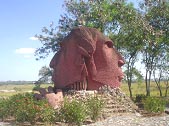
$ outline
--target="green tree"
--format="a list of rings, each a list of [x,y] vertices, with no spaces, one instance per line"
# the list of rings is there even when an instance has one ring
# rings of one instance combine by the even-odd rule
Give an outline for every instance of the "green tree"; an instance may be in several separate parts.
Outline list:
[[[40,77],[38,81],[38,82],[42,83],[47,82],[51,82],[52,70],[49,68],[45,66],[43,66],[39,71],[39,75]]]
[[[169,21],[168,22],[169,16],[169,2],[167,1],[146,0],[145,0],[141,5],[143,12],[143,19],[142,17],[144,32],[144,36],[143,40],[144,48],[142,52],[143,56],[143,62],[145,65],[146,71],[145,82],[146,86],[146,90],[147,96],[150,96],[150,88],[151,78],[153,70],[156,70],[156,66],[157,68],[158,66],[156,62],[160,59],[158,59],[158,56],[162,56],[168,49],[168,43],[169,45],[168,39]]]
[[[64,5],[66,11],[60,18],[59,22],[59,26],[55,27],[53,22],[49,27],[50,28],[44,27],[42,30],[42,34],[35,36],[42,42],[43,46],[36,50],[36,55],[40,57],[37,58],[45,58],[51,52],[57,52],[60,47],[60,43],[65,36],[69,33],[71,29],[77,26],[83,25],[84,26],[97,28],[98,29],[113,40],[115,46],[118,50],[122,52],[126,60],[127,65],[126,65],[128,77],[128,84],[130,92],[131,92],[132,73],[134,68],[134,64],[135,64],[137,60],[137,56],[142,48],[143,46],[142,40],[144,35],[142,23],[140,20],[141,15],[139,11],[134,8],[132,3],[129,3],[125,0],[70,0],[66,0]],[[132,92],[131,95],[132,97]]]
[[[124,9],[122,15],[123,13],[122,18],[119,19],[119,29],[118,34],[113,34],[112,38],[118,43],[116,44],[119,50],[120,51],[121,51],[125,59],[126,63],[125,65],[126,71],[125,70],[126,78],[130,94],[130,97],[132,97],[132,92],[131,87],[134,75],[134,73],[132,72],[136,71],[135,63],[138,61],[138,56],[143,48],[143,44],[142,42],[143,36],[143,32],[142,21],[140,20],[142,17],[141,13],[132,6],[132,4],[129,5],[127,9]]]
[[[169,77],[169,63],[168,65],[169,61],[169,54],[166,54],[169,52],[165,52],[163,55],[159,55],[157,59],[156,57],[157,62],[156,60],[155,69],[154,68],[153,73],[154,79],[160,94],[160,96],[163,96],[162,91],[162,84],[166,85],[165,86],[165,96],[167,96],[167,92],[169,87],[168,83]]]
[[[35,53],[35,55],[39,57],[36,59],[45,58],[49,53],[53,52],[57,52],[60,47],[60,43],[63,39],[71,30],[73,28],[80,25],[97,28],[98,29],[102,32],[108,36],[114,36],[111,34],[117,34],[121,25],[121,24],[125,22],[124,19],[131,15],[130,12],[133,7],[132,4],[128,4],[123,0],[88,0],[86,1],[82,0],[76,1],[78,0],[66,0],[64,6],[65,4],[65,8],[66,12],[62,14],[58,23],[58,27],[54,26],[54,23],[51,23],[49,27],[43,27],[42,32],[43,33],[35,36],[40,40],[43,45],[43,46],[37,49]],[[118,48],[120,47],[118,42],[115,42],[115,46]]]

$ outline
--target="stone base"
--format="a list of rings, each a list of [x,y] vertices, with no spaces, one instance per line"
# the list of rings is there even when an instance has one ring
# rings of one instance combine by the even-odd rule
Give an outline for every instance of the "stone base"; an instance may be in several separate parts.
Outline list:
[[[106,86],[101,87],[98,91],[94,90],[80,90],[82,91],[70,90],[65,92],[61,92],[63,91],[58,89],[56,92],[58,93],[56,93],[52,92],[51,88],[52,87],[48,88],[48,91],[41,89],[40,91],[42,95],[40,95],[45,97],[48,101],[50,105],[56,109],[60,107],[63,101],[64,97],[67,97],[69,100],[74,99],[80,100],[80,99],[84,100],[92,96],[97,96],[104,100],[106,105],[102,112],[103,119],[104,118],[106,118],[110,116],[115,113],[120,113],[135,112],[138,108],[128,96],[123,93],[120,89],[121,88],[112,88],[108,86],[104,85]]]

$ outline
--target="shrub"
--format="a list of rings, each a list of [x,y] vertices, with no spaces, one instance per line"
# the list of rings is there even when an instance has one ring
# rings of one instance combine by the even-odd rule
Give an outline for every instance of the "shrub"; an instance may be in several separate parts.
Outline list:
[[[97,96],[93,96],[95,97],[91,97],[87,100],[86,104],[88,109],[88,113],[91,119],[95,121],[96,121],[96,120],[99,116],[101,113],[102,108],[103,110],[104,105],[105,105],[103,100]]]
[[[57,121],[68,122],[66,123],[72,124],[81,125],[88,117],[95,121],[99,116],[104,105],[104,103],[102,99],[97,96],[95,97],[90,97],[87,99],[75,99],[69,100],[65,98],[63,106],[56,112],[48,103],[46,99],[38,101],[33,98],[33,94],[31,93],[27,93],[23,94],[17,94],[12,96],[7,99],[0,99],[0,118],[3,120],[11,116],[13,116],[17,122],[29,122],[32,124],[36,123],[37,121],[41,122],[45,122],[47,124]]]
[[[55,110],[50,106],[49,106],[47,101],[45,100],[39,100],[41,101],[34,100],[33,95],[32,93],[27,93],[23,94],[17,94],[12,96],[8,99],[0,101],[0,118],[4,119],[5,118],[10,117],[8,116],[12,116],[14,117],[16,121],[20,122],[24,122],[26,121],[32,123],[30,124],[34,124],[36,121],[47,122],[49,123],[54,122],[55,118]]]
[[[83,101],[81,100],[74,99],[71,101],[69,101],[69,100],[65,98],[64,100],[64,104],[61,108],[59,112],[60,120],[68,123],[73,123],[79,125],[83,124],[81,123],[84,122],[87,116],[86,107]]]
[[[56,111],[50,106],[49,106],[48,102],[47,104],[45,100],[44,104],[43,102],[40,109],[40,111],[41,109],[40,114],[39,116],[42,121],[42,122],[53,123],[55,122],[56,118]]]
[[[146,95],[142,94],[136,94],[136,97],[135,102],[137,103],[141,103],[146,99]]]
[[[148,111],[149,112],[156,112],[154,113],[160,112],[164,112],[165,106],[165,101],[159,98],[153,97],[147,97],[144,101],[144,109]]]
[[[24,97],[19,101],[18,100],[19,104],[17,107],[17,112],[15,116],[17,121],[21,122],[23,121],[27,121],[31,123],[32,124],[36,122],[37,121],[46,122],[50,123],[54,122],[55,118],[55,110],[50,106],[49,105],[47,101],[47,100],[43,99],[45,100],[39,100],[41,101],[34,100],[33,95],[34,94],[30,94],[30,97],[29,95],[28,97],[29,93],[28,95],[24,95],[26,96]],[[24,113],[24,117],[23,115]]]
[[[9,100],[7,99],[0,99],[0,120],[1,118],[4,122],[5,117],[6,118],[10,115],[9,112]]]
[[[9,106],[10,114],[10,115],[16,117],[17,115],[15,114],[20,113],[19,110],[23,110],[24,112],[24,108],[26,108],[31,105],[28,105],[33,102],[33,98],[31,93],[26,93],[24,94],[17,94],[10,97],[9,100],[10,108]]]
[[[41,89],[41,84],[35,84],[35,85],[32,90],[35,91],[39,91],[40,87]]]

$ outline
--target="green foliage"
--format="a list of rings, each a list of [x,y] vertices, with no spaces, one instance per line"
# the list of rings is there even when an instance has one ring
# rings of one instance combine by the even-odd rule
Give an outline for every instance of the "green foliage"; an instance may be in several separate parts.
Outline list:
[[[95,97],[91,97],[87,100],[86,104],[88,109],[88,114],[92,120],[96,121],[96,120],[99,116],[101,114],[101,110],[102,110],[105,104],[104,100],[97,96],[93,96]]]
[[[41,84],[35,84],[35,85],[32,90],[34,91],[38,91],[41,87]]]
[[[142,94],[136,94],[135,100],[134,101],[139,108],[143,109],[144,107],[144,103],[142,102],[146,99],[146,95]]]
[[[164,112],[165,108],[165,106],[166,102],[162,99],[154,97],[147,97],[144,101],[144,109],[148,111],[149,112],[156,112],[154,113],[160,112]]]
[[[169,53],[168,51],[169,49],[169,27],[168,23],[169,15],[169,2],[167,1],[144,0],[139,3],[140,8],[134,8],[132,3],[125,2],[128,0],[65,0],[64,9],[65,9],[65,13],[61,15],[58,26],[54,26],[54,23],[51,23],[49,27],[43,27],[41,34],[36,36],[41,42],[43,46],[36,50],[35,54],[37,55],[39,59],[47,57],[51,52],[57,52],[60,48],[60,44],[65,36],[69,33],[71,29],[77,26],[82,26],[93,27],[98,29],[112,39],[116,48],[122,52],[125,58],[126,64],[126,68],[128,75],[128,81],[130,91],[131,89],[131,84],[133,77],[134,73],[133,69],[135,64],[138,60],[137,58],[141,56],[142,57],[141,62],[144,63],[146,71],[146,87],[147,95],[150,95],[150,81],[152,78],[152,71],[155,70],[159,71],[160,69],[158,61],[164,61],[164,64],[161,65],[164,66],[163,70],[166,71],[164,68],[166,68],[168,61],[165,57],[168,57]],[[137,74],[139,81],[143,78]]]
[[[45,100],[38,101],[34,100],[33,95],[32,93],[27,93],[23,94],[17,94],[12,96],[8,99],[2,100],[0,103],[0,112],[3,112],[0,114],[0,118],[4,119],[5,118],[12,116],[14,117],[16,121],[20,122],[24,122],[26,121],[32,123],[30,124],[34,124],[36,121],[49,122],[54,122],[55,116],[55,111],[52,107],[48,105],[47,101]]]
[[[74,99],[71,100],[73,101],[69,101],[68,99],[66,99],[64,100],[64,104],[61,108],[59,112],[60,120],[65,122],[72,123],[79,125],[81,125],[82,121],[83,123],[86,118],[87,118],[86,107],[83,101]]]
[[[17,121],[19,122],[30,121],[31,118],[32,116],[33,120],[31,120],[33,122],[35,117],[34,112],[35,114],[34,110],[31,110],[31,106],[33,101],[33,98],[31,94],[29,93],[25,93],[27,94],[17,94],[10,97],[9,100],[10,107],[9,108],[11,116],[14,116],[16,120]],[[26,112],[30,111],[29,112],[29,113]],[[30,112],[31,111],[33,112]]]
[[[92,96],[85,100],[73,99],[71,101],[67,99],[64,100],[64,106],[62,106],[60,110],[58,115],[59,115],[60,120],[66,122],[73,124],[81,125],[87,118],[91,118],[92,120],[96,121],[100,114],[101,114],[101,110],[102,110],[104,106],[104,102],[100,97],[96,96],[94,97]]]
[[[39,71],[39,75],[40,77],[37,83],[45,83],[51,81],[52,71],[49,67],[45,66],[43,66]]]
[[[53,123],[55,122],[57,118],[56,116],[56,112],[52,107],[51,109],[51,105],[50,107],[46,102],[44,103],[46,104],[42,105],[41,110],[39,114],[39,116],[42,121],[42,122]]]
[[[158,71],[158,72],[162,70],[157,64],[159,64],[158,60],[159,61],[163,61],[167,62],[167,63],[163,64],[164,68],[165,67],[167,66],[168,61],[164,58],[168,56],[168,49],[169,45],[168,38],[169,28],[168,24],[169,12],[169,2],[167,1],[158,1],[144,0],[142,3],[142,10],[145,10],[143,14],[144,20],[143,19],[144,26],[143,24],[144,32],[144,38],[143,36],[144,41],[143,42],[144,48],[142,52],[143,56],[143,63],[145,64],[146,74],[146,87],[147,95],[150,95],[150,85],[151,75],[153,71],[153,70]],[[162,75],[164,76],[163,73],[162,71]]]
[[[9,100],[7,99],[0,99],[0,118],[3,120],[8,117],[9,117],[9,108],[10,104],[9,106]]]
[[[57,52],[60,48],[60,43],[66,35],[70,32],[72,28],[79,26],[84,26],[96,28],[98,29],[109,36],[113,33],[115,36],[124,23],[128,24],[133,20],[135,20],[134,15],[135,17],[135,12],[136,13],[132,4],[126,4],[128,3],[124,1],[120,1],[114,0],[116,1],[108,0],[90,0],[86,1],[82,0],[79,1],[75,0],[65,0],[64,7],[65,11],[66,12],[61,15],[59,22],[58,21],[59,26],[55,27],[53,22],[51,23],[49,28],[45,27],[42,29],[42,33],[40,35],[36,35],[36,36],[43,44],[43,46],[36,50],[35,54],[40,57],[38,59],[44,58],[49,55],[49,53],[53,52]],[[118,37],[118,39],[122,39],[122,37]],[[116,41],[115,40],[115,45],[120,42],[116,43]],[[130,35],[127,36],[131,36],[131,33]],[[136,33],[135,31],[134,34]]]
[[[136,94],[135,102],[137,103],[141,103],[146,99],[146,95],[142,94]]]

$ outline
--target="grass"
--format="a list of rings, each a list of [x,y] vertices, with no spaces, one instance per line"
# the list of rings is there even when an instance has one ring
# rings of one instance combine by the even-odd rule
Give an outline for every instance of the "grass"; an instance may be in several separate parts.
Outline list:
[[[18,84],[19,85],[13,84],[3,84],[5,85],[0,85],[0,98],[3,97],[8,97],[16,94],[19,93],[31,92],[33,88],[35,85],[33,84],[22,84],[24,85]],[[44,88],[49,86],[53,86],[50,84],[42,84],[41,87],[45,87]],[[9,92],[4,92],[7,91]]]
[[[11,96],[15,94],[20,93],[28,92],[32,91],[32,90],[35,85],[33,84],[16,85],[13,84],[7,84],[3,85],[0,85],[0,97],[6,97]],[[133,83],[131,87],[132,89],[133,97],[134,97],[138,94],[146,94],[146,90],[145,85],[144,83],[136,84],[138,83]],[[152,81],[150,89],[151,91],[151,96],[160,96],[159,93],[159,92],[155,83],[153,82]],[[126,83],[122,83],[121,88],[124,93],[126,93],[129,97],[129,93],[128,86]],[[50,84],[42,84],[41,87],[45,87],[43,88],[50,86],[54,86]],[[162,88],[162,92],[164,96],[165,89],[165,86],[163,83]],[[4,92],[1,90],[9,90],[13,92]],[[167,95],[169,96],[169,90]]]
[[[133,83],[131,86],[133,97],[134,97],[138,94],[145,94],[146,96],[146,88],[145,83],[137,84],[138,83]],[[159,91],[155,83],[156,82],[151,82],[150,92],[151,96],[155,96],[159,97],[160,95]],[[125,83],[124,82],[121,86],[122,91],[125,92],[129,97],[130,93],[129,95],[128,85]],[[165,84],[162,83],[162,93],[164,97],[165,91]],[[169,95],[169,90],[167,95],[168,97]]]

